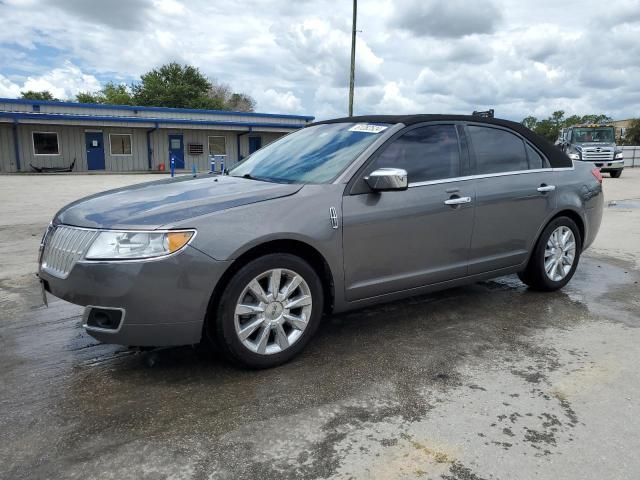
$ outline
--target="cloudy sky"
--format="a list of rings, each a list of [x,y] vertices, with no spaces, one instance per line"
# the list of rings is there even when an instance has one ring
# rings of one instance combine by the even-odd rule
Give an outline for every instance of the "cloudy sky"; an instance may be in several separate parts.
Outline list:
[[[469,113],[475,109],[495,108],[497,116],[518,120],[528,115],[543,117],[560,108],[569,114],[605,113],[617,119],[640,116],[640,0],[359,0],[355,113]],[[313,114],[318,118],[346,115],[347,105],[352,0],[183,0],[50,0],[0,0],[0,97],[18,97],[21,90],[49,90],[58,98],[71,98],[79,91],[96,91],[105,81],[130,82],[149,69],[171,61],[193,64],[207,75],[255,97],[258,111]]]

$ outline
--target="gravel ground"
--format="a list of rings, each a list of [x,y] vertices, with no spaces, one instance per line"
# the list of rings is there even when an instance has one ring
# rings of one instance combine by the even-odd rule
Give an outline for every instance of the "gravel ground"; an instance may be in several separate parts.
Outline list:
[[[80,329],[81,308],[50,297],[50,308],[43,308],[35,277],[37,244],[47,223],[58,208],[79,196],[128,184],[158,179],[158,175],[118,175],[0,176],[0,454],[0,479],[103,479],[406,478],[458,480],[499,479],[630,479],[638,477],[640,440],[640,266],[640,169],[627,169],[620,179],[604,178],[607,206],[599,238],[583,258],[574,279],[563,291],[547,294],[528,291],[514,276],[327,318],[317,337],[298,359],[280,368],[258,372],[239,370],[191,346],[143,353],[95,342]]]

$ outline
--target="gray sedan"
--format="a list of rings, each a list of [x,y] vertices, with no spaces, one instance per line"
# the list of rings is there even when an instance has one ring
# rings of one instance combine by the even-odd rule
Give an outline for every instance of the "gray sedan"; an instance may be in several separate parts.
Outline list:
[[[317,329],[323,314],[343,311],[513,273],[533,289],[549,291],[563,287],[574,275],[582,251],[592,243],[600,226],[603,200],[600,171],[576,162],[519,124],[502,120],[448,115],[350,117],[312,124],[255,152],[225,175],[181,177],[106,192],[74,202],[56,214],[42,241],[39,273],[43,287],[54,295],[85,307],[84,328],[99,341],[136,346],[169,346],[211,342],[231,359],[253,368],[271,367],[288,360],[301,351]]]

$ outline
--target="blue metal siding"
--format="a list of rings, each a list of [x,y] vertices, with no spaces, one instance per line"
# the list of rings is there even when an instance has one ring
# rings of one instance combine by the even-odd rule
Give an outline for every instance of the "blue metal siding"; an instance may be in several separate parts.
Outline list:
[[[90,104],[71,102],[43,101],[24,99],[18,99],[0,98],[0,103],[8,103],[22,105],[65,107],[81,108],[86,109],[102,109],[141,112],[149,112],[184,113],[207,114],[229,116],[243,116],[261,118],[274,118],[298,120],[302,120],[308,123],[316,118],[312,116],[262,113],[254,112],[244,112],[213,110],[188,109],[182,108],[156,107],[133,106],[121,105],[99,104]]]
[[[45,120],[65,121],[106,122],[112,121],[124,123],[149,124],[157,123],[162,124],[171,124],[213,126],[246,127],[282,128],[291,129],[298,129],[305,126],[300,124],[262,123],[227,121],[192,120],[182,119],[148,118],[121,117],[105,116],[94,116],[66,114],[51,114],[35,113],[13,112],[0,112],[0,118],[23,119],[34,121]]]

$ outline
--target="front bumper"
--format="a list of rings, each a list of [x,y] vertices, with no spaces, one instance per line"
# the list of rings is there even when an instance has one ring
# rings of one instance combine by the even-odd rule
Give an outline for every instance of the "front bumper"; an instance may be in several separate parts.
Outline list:
[[[112,330],[84,325],[87,332],[101,342],[133,346],[166,346],[194,344],[200,341],[208,303],[214,288],[227,266],[227,262],[217,261],[188,245],[182,252],[167,257],[144,261],[99,262],[78,261],[65,279],[53,276],[40,268],[39,275],[48,291],[55,296],[81,306],[96,306],[122,310],[124,314],[121,325]]]
[[[597,161],[590,162],[588,163],[593,163],[596,167],[600,168],[601,172],[608,172],[622,170],[624,167],[624,160]]]

